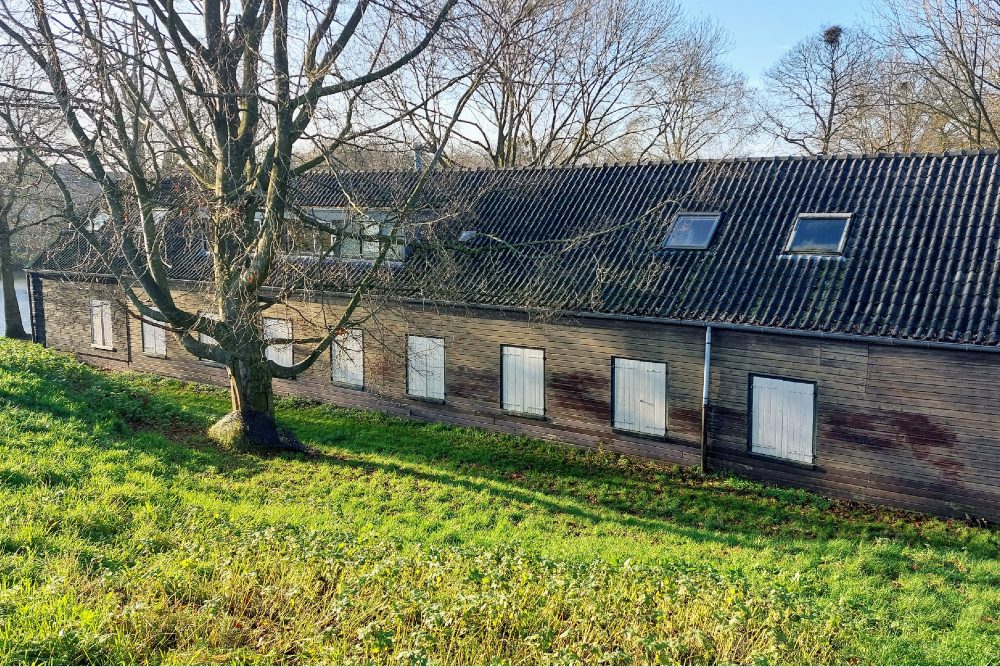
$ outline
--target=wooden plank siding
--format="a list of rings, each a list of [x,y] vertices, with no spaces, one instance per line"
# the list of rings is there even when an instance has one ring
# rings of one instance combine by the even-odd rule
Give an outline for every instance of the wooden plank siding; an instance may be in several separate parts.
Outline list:
[[[711,464],[753,478],[806,488],[830,495],[954,516],[970,515],[1000,521],[1000,354],[929,349],[718,329],[714,331],[710,393],[709,439]],[[331,357],[327,354],[297,380],[275,381],[275,391],[351,407],[376,409],[416,419],[445,422],[562,441],[577,446],[608,449],[666,462],[694,465],[699,461],[704,328],[604,319],[529,320],[524,314],[468,309],[411,307],[382,313],[364,327],[364,390],[340,386],[331,382]],[[115,311],[115,351],[91,350],[88,307],[96,286],[43,280],[49,346],[78,353],[85,361],[108,367],[122,367],[215,384],[226,384],[225,370],[197,361],[169,335],[164,359],[142,355],[141,323]],[[750,376],[755,374],[815,383],[815,458],[811,466],[751,455],[748,441]],[[644,437],[612,429],[612,357],[666,364],[667,426],[665,437]],[[541,419],[505,413],[500,406],[501,348],[504,344],[545,349],[545,415]],[[445,339],[445,401],[436,403],[406,396],[406,336],[410,334]],[[292,308],[272,307],[267,317],[291,319],[296,336],[311,333],[307,320],[320,321],[321,306],[304,302]],[[180,306],[193,310],[204,309],[193,293],[179,296]],[[131,341],[131,354],[117,344]],[[294,350],[295,361],[301,359],[306,350]]]

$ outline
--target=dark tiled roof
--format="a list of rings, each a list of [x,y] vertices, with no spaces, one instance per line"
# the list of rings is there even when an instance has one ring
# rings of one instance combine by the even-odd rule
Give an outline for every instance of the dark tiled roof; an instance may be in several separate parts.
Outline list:
[[[1000,346],[1000,157],[995,151],[937,155],[895,155],[754,159],[527,170],[461,171],[435,174],[419,203],[441,221],[420,241],[398,275],[405,292],[416,298],[710,322],[992,346]],[[348,198],[362,206],[393,206],[404,200],[415,177],[413,173],[366,173],[358,174],[314,174],[298,183],[298,202],[309,206],[343,206]],[[842,257],[824,257],[782,254],[798,213],[848,212],[852,216]],[[714,239],[707,250],[658,250],[677,210],[723,212]],[[41,270],[71,266],[72,250],[54,250],[36,265]],[[199,277],[207,267],[196,260],[175,263],[179,277]],[[456,240],[462,230],[476,230],[477,236],[464,244]]]

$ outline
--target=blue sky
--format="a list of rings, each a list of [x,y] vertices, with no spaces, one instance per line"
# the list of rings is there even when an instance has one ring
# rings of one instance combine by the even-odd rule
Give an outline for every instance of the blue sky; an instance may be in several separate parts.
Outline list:
[[[757,82],[762,72],[799,40],[823,26],[835,23],[850,25],[856,23],[864,14],[863,0],[680,0],[691,14],[713,16],[732,36],[733,48],[729,56],[734,65],[747,74],[752,84]]]

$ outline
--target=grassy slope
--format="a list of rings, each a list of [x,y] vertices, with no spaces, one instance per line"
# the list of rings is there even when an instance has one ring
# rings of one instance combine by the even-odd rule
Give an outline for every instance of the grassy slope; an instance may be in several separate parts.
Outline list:
[[[104,375],[37,347],[0,340],[0,662],[741,662],[1000,663],[1000,532],[856,506],[731,478],[660,468],[616,455],[585,453],[551,444],[288,401],[281,404],[280,417],[323,452],[319,459],[252,457],[221,452],[206,444],[200,432],[226,408],[226,396],[214,390],[132,374]]]

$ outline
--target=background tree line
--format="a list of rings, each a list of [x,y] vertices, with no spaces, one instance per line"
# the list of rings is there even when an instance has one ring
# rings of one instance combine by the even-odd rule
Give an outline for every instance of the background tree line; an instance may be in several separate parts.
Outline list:
[[[408,66],[382,82],[377,92],[387,109],[411,111],[376,142],[372,136],[348,163],[357,165],[360,155],[378,163],[380,154],[392,155],[396,166],[406,163],[409,144],[429,149],[440,146],[442,130],[454,124],[452,139],[443,157],[446,164],[477,167],[560,166],[599,162],[734,156],[755,153],[825,154],[842,152],[933,151],[998,147],[1000,138],[1000,0],[890,0],[877,6],[864,25],[816,27],[768,69],[757,87],[726,59],[732,39],[714,20],[687,15],[673,0],[486,0],[471,6],[456,34],[438,40]],[[472,98],[457,112],[458,94],[427,95],[449,76],[482,67]],[[480,45],[493,38],[496,50],[485,60]]]

